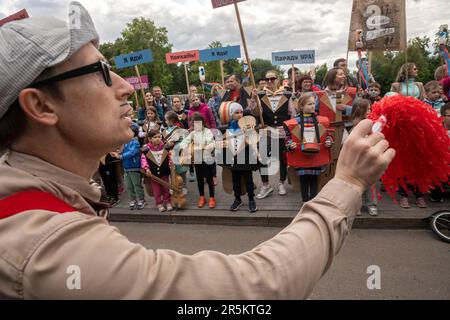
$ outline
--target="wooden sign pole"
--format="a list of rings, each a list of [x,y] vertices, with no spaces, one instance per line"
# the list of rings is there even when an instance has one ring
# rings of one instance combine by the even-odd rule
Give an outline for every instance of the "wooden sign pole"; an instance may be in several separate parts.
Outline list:
[[[295,69],[294,64],[292,64],[291,72],[292,74],[292,91],[294,95],[295,93],[295,79],[296,77],[294,67]]]
[[[139,101],[138,96],[136,91],[135,89],[134,93],[136,104],[135,110],[138,111],[139,103]]]
[[[188,73],[187,63],[184,63],[185,74],[187,89],[187,93],[189,96],[189,86],[190,88]]]
[[[222,60],[220,60],[220,64],[221,78],[223,87],[225,87],[224,72],[224,61]]]
[[[239,11],[237,2],[234,0],[234,5],[238,22],[239,27],[242,41],[243,43],[244,50],[250,73],[250,76],[252,83],[253,88],[256,88],[256,84],[255,81],[252,67],[250,58],[249,57],[247,46],[242,24]]]
[[[135,71],[137,75],[141,90],[140,88],[140,90],[144,100],[144,103],[146,107],[147,110],[148,108],[148,104],[146,100],[145,94],[141,80],[139,69],[137,65],[135,65]]]
[[[238,1],[234,0],[234,5],[238,22],[239,27],[244,49],[245,54],[249,69],[250,73],[250,77],[252,82],[253,89],[256,89],[256,85],[252,67],[251,61],[249,57],[246,41],[243,29],[239,11],[237,2]],[[261,103],[259,99],[259,97],[257,97],[257,101],[259,112],[259,116],[260,122],[262,127],[266,127],[265,126],[262,114],[262,108]]]

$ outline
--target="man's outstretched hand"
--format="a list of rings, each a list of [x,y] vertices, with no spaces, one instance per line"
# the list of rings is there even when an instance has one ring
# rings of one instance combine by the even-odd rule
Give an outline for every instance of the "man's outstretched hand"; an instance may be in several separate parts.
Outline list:
[[[352,131],[344,145],[339,157],[336,169],[335,178],[343,180],[357,186],[361,193],[377,182],[395,156],[395,149],[389,148],[389,144],[382,133],[372,133],[372,126],[373,124],[371,120],[365,119],[358,124]]]

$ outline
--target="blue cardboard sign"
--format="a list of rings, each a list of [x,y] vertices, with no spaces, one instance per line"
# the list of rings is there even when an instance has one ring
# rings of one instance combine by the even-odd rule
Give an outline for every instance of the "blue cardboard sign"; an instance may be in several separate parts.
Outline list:
[[[295,51],[273,52],[272,55],[272,65],[281,65],[304,64],[315,64],[315,50],[304,50],[300,51]]]
[[[220,60],[225,60],[238,58],[242,57],[241,56],[240,44],[236,46],[231,46],[219,48],[200,50],[200,61],[205,62]]]
[[[137,65],[153,61],[152,51],[150,49],[146,49],[146,50],[139,51],[115,57],[114,58],[115,63],[117,68],[120,69]]]

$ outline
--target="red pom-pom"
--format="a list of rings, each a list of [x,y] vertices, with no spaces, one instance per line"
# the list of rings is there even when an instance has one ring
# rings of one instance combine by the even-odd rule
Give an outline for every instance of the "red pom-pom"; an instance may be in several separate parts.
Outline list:
[[[374,104],[368,118],[375,121],[382,115],[386,116],[387,122],[382,131],[390,146],[396,150],[396,155],[386,171],[382,177],[382,181],[389,195],[394,198],[396,191],[401,187],[408,191],[407,184],[413,185],[416,191],[424,193],[448,180],[450,173],[450,139],[435,111],[427,104],[412,97],[397,96],[387,97]]]

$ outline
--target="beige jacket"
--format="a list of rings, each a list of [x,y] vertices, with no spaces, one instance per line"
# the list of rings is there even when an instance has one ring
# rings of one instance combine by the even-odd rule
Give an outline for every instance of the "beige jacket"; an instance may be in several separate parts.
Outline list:
[[[152,250],[131,242],[105,220],[97,216],[85,199],[95,203],[100,197],[99,190],[80,177],[32,156],[11,151],[0,159],[0,199],[30,188],[50,192],[80,212],[75,213],[57,214],[53,212],[35,210],[22,213],[0,220],[0,299],[296,299],[308,297],[315,285],[330,266],[349,232],[352,221],[361,204],[361,194],[349,184],[335,179],[330,181],[315,199],[305,204],[292,223],[273,238],[247,252],[237,255],[225,255],[219,252],[203,251],[193,255],[185,255],[169,250]],[[72,265],[78,268],[79,289],[71,285],[75,274]]]

